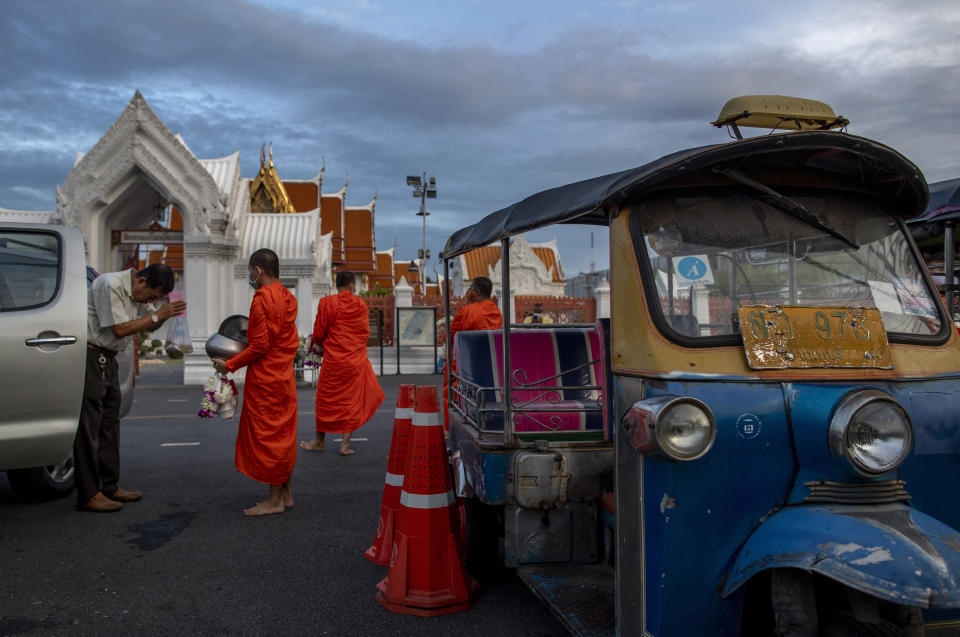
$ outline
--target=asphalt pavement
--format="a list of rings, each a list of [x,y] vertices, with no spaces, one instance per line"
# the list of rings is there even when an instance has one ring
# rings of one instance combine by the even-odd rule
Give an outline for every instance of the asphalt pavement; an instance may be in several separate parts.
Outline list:
[[[197,418],[201,387],[178,385],[177,364],[144,366],[137,382],[134,408],[121,425],[121,487],[144,491],[143,501],[126,504],[118,514],[76,513],[73,496],[45,503],[19,501],[0,472],[0,635],[419,635],[492,635],[547,636],[567,634],[547,609],[511,574],[500,584],[486,587],[470,611],[430,618],[391,613],[375,601],[375,586],[388,572],[362,557],[375,536],[399,383],[441,385],[441,376],[385,376],[380,379],[387,398],[372,420],[355,433],[354,456],[342,457],[329,434],[327,452],[299,452],[292,482],[295,507],[280,515],[246,518],[241,511],[265,497],[268,488],[239,473],[233,465],[237,421]],[[303,387],[298,393],[300,439],[313,438],[313,388]]]

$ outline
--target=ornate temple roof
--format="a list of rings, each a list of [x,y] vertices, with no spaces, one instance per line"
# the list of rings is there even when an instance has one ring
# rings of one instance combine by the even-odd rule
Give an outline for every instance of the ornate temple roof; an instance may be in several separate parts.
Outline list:
[[[464,273],[464,279],[469,281],[479,276],[490,276],[490,270],[496,266],[500,259],[501,249],[499,245],[488,245],[471,250],[460,256],[465,266]],[[565,275],[560,261],[556,238],[549,242],[543,243],[529,243],[528,245],[533,252],[544,265],[548,273],[552,273],[552,281],[558,283],[565,282]]]
[[[271,143],[269,154],[269,162],[267,162],[265,145],[261,148],[260,169],[257,176],[250,185],[251,213],[295,213],[296,209],[287,192],[276,170],[273,160]]]

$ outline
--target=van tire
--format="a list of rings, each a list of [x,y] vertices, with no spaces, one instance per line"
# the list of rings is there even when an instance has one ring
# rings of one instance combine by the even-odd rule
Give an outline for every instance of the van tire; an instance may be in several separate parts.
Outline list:
[[[72,451],[69,456],[58,464],[41,467],[12,470],[7,470],[7,476],[11,485],[18,495],[26,499],[36,501],[45,501],[65,497],[74,489],[74,461]]]

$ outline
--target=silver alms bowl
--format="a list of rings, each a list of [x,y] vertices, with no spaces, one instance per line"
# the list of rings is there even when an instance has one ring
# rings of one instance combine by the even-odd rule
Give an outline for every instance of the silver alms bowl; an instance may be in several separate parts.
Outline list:
[[[220,358],[227,359],[235,355],[240,353],[247,347],[247,343],[216,333],[209,337],[205,345],[206,353],[212,358]]]

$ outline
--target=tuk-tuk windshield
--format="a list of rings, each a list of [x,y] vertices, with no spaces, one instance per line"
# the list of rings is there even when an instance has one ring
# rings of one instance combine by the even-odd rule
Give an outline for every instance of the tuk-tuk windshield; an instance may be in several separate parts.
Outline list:
[[[643,203],[637,210],[651,285],[646,288],[655,312],[659,309],[666,331],[686,338],[707,339],[740,333],[736,309],[743,304],[861,307],[879,308],[887,332],[931,337],[941,331],[941,318],[913,251],[894,215],[874,202],[842,194],[812,196],[788,193],[790,200],[802,206],[820,222],[801,219],[771,206],[751,194],[740,192],[663,198]],[[834,236],[823,231],[828,225]]]

